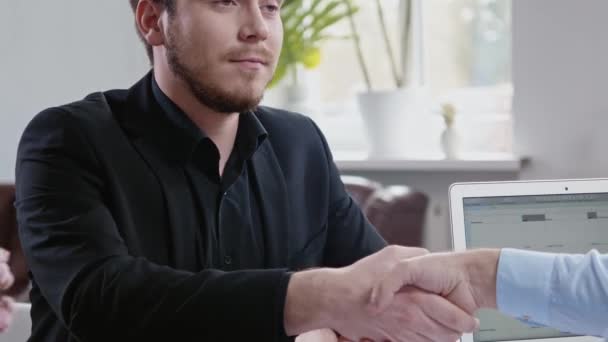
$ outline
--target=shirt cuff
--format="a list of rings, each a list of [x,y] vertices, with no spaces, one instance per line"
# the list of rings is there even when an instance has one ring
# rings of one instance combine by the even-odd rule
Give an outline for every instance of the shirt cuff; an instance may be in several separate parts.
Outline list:
[[[277,285],[277,296],[275,300],[275,314],[276,320],[279,324],[276,330],[278,332],[277,341],[284,341],[286,342],[295,341],[295,336],[288,336],[285,330],[284,321],[284,313],[285,305],[287,294],[288,286],[293,272],[287,272],[281,276]]]
[[[516,318],[528,324],[541,325],[547,324],[549,316],[549,307],[551,299],[551,282],[556,256],[553,254],[512,249],[502,249],[500,255],[497,274],[497,308],[503,313]]]

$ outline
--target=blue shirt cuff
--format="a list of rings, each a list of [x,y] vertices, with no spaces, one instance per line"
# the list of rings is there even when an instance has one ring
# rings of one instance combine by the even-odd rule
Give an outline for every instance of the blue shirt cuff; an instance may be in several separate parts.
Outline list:
[[[497,274],[497,304],[498,310],[525,323],[533,325],[546,325],[549,318],[549,309],[551,298],[551,282],[556,256],[553,254],[512,249],[502,249],[500,255]]]

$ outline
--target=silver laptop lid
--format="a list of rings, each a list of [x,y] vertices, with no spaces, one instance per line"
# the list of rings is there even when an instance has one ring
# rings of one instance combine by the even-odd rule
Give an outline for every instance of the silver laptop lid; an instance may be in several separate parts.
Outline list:
[[[608,252],[608,182],[604,180],[585,180],[583,185],[578,181],[560,181],[514,182],[461,184],[453,186],[450,192],[451,210],[454,248],[458,250],[486,247],[502,248],[509,247],[559,253],[585,253],[592,249],[596,249],[604,253]],[[596,339],[585,337],[578,337],[549,328],[530,326],[491,310],[481,310],[478,315],[481,322],[480,330],[462,342],[513,341],[544,339],[556,339],[563,342],[578,340],[588,341]]]

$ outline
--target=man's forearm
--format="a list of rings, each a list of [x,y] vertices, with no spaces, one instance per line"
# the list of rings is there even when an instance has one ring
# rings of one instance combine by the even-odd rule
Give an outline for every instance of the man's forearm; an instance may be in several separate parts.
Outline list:
[[[288,286],[287,295],[285,302],[284,317],[284,325],[287,335],[292,336],[319,329],[327,328],[331,316],[330,312],[335,298],[333,288],[336,287],[336,282],[332,280],[338,270],[334,269],[315,269],[306,271],[299,272],[292,275]]]

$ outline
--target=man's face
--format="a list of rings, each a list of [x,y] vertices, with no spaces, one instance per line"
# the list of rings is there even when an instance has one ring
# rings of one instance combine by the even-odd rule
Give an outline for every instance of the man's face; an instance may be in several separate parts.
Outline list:
[[[226,113],[242,112],[253,108],[261,101],[265,88],[272,78],[282,46],[283,30],[279,10],[281,0],[236,0],[228,1],[206,0],[176,0],[175,13],[168,15],[165,42],[166,55],[170,70],[183,80],[201,103],[216,111]]]

